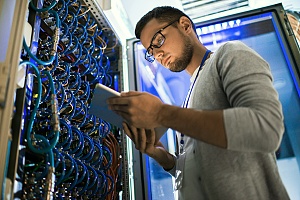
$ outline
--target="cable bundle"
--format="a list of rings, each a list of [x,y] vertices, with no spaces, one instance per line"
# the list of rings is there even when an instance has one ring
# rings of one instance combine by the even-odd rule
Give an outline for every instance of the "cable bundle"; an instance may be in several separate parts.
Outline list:
[[[108,86],[112,86],[114,82],[112,76],[115,61],[118,56],[115,52],[118,41],[111,29],[99,26],[89,12],[89,8],[78,0],[45,0],[43,6],[38,9],[31,0],[29,7],[41,17],[41,23],[37,50],[34,54],[24,40],[23,45],[25,52],[22,56],[24,60],[29,59],[29,61],[24,61],[20,64],[27,64],[29,74],[26,88],[33,94],[27,97],[26,114],[25,118],[29,119],[24,136],[24,143],[29,149],[25,157],[23,199],[116,199],[119,191],[116,186],[120,179],[120,145],[118,131],[107,122],[93,115],[89,115],[89,106],[96,83],[100,82]]]

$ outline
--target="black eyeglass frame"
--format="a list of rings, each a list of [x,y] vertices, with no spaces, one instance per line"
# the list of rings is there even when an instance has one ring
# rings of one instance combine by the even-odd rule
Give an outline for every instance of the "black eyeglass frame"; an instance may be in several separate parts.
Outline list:
[[[151,63],[154,62],[155,59],[153,53],[153,48],[160,48],[164,43],[166,38],[165,37],[161,32],[168,27],[179,20],[178,18],[177,20],[175,20],[168,24],[164,27],[157,31],[152,38],[152,39],[149,46],[146,50],[145,55],[145,59],[149,62]],[[157,36],[159,33],[164,39],[160,45],[158,45],[152,44],[152,43]],[[152,53],[149,53],[151,48],[152,52],[151,50]]]

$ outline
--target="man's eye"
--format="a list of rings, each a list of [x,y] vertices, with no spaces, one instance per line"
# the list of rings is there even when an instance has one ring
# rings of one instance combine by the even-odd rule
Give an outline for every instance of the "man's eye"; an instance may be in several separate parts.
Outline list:
[[[160,35],[158,35],[155,39],[153,43],[155,45],[160,47],[163,43],[164,42],[164,38]]]
[[[164,38],[163,37],[159,37],[157,41],[157,44],[162,45],[163,41],[164,43]]]

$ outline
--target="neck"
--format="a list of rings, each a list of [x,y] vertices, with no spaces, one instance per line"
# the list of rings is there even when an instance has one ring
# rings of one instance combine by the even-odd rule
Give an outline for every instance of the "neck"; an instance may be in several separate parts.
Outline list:
[[[207,49],[198,41],[198,43],[197,41],[194,47],[194,52],[190,63],[187,67],[186,69],[187,73],[191,75],[192,77],[192,75],[199,66],[205,54]]]

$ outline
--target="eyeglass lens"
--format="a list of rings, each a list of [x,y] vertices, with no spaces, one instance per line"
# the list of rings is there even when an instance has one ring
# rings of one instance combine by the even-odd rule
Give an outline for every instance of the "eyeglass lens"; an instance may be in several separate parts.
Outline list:
[[[146,55],[145,54],[146,60],[148,60],[149,62],[153,62],[155,58],[153,56],[153,48],[160,48],[163,44],[165,40],[165,39],[164,35],[160,32],[159,32],[155,34],[152,40],[152,42],[150,46],[147,50]]]

